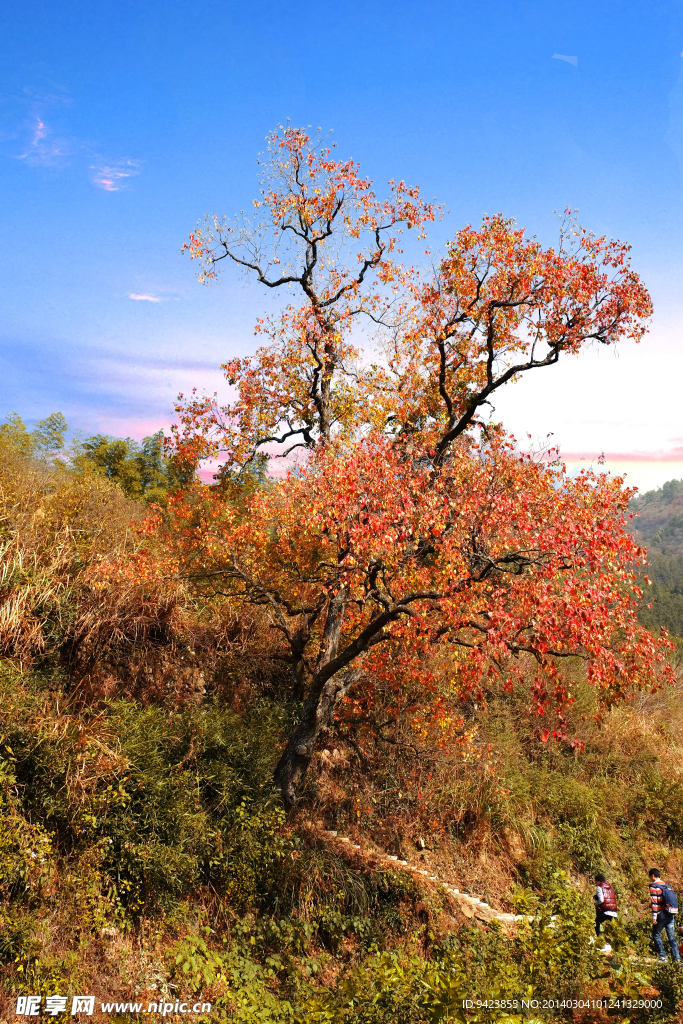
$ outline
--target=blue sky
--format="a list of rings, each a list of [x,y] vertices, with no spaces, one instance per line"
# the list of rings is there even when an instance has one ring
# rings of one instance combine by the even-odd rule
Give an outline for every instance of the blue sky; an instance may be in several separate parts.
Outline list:
[[[225,274],[218,288],[201,288],[180,248],[188,232],[207,211],[231,214],[247,207],[257,193],[256,160],[267,132],[282,121],[333,129],[340,155],[354,157],[379,186],[389,178],[404,178],[443,202],[450,212],[429,234],[436,250],[463,224],[501,209],[549,244],[556,236],[555,208],[577,207],[587,228],[632,242],[634,262],[654,295],[656,313],[650,337],[640,345],[589,354],[509,389],[497,408],[517,433],[553,434],[574,465],[605,450],[610,468],[628,471],[628,481],[645,487],[683,474],[683,425],[681,421],[683,256],[683,6],[678,2],[443,2],[237,3],[224,0],[95,0],[91,3],[25,1],[0,13],[0,151],[1,219],[0,414],[15,409],[31,422],[59,408],[76,428],[139,436],[169,423],[178,390],[222,387],[217,364],[254,346],[252,323],[269,299],[257,287]]]

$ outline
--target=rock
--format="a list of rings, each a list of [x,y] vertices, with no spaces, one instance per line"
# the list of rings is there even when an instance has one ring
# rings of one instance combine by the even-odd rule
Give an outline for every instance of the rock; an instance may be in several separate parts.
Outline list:
[[[478,907],[475,912],[478,919],[485,921],[490,921],[498,919],[498,914],[489,907]]]

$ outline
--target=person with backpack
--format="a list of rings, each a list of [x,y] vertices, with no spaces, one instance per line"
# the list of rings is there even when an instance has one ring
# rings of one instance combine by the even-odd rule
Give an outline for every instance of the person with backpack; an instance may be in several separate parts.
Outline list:
[[[616,895],[612,886],[606,879],[605,875],[600,873],[595,876],[596,890],[594,897],[596,908],[596,918],[595,925],[596,935],[600,936],[601,925],[608,920],[616,920],[618,908]]]
[[[662,930],[666,930],[672,957],[675,963],[680,963],[680,955],[675,933],[675,916],[678,912],[678,903],[676,893],[661,879],[661,872],[655,868],[649,870],[650,887],[649,886],[652,915],[652,936],[660,961],[668,960],[661,936]]]

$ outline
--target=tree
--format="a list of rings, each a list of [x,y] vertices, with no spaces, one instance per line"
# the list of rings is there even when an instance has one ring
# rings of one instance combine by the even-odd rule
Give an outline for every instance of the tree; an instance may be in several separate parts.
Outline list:
[[[239,512],[217,500],[197,523],[195,507],[186,521],[197,531],[186,544],[184,576],[208,580],[234,601],[265,607],[292,668],[296,696],[303,701],[303,711],[279,763],[275,778],[290,809],[296,802],[297,784],[308,765],[320,736],[332,725],[340,701],[353,690],[367,697],[378,677],[395,689],[397,705],[407,685],[418,690],[435,715],[453,716],[460,701],[479,691],[486,673],[496,673],[509,688],[522,679],[521,659],[534,659],[532,706],[547,735],[564,736],[563,709],[572,698],[557,666],[565,657],[581,658],[606,707],[636,688],[667,677],[666,646],[636,624],[635,611],[639,592],[633,571],[644,555],[623,527],[628,497],[621,480],[584,474],[570,481],[560,467],[524,456],[502,432],[492,431],[484,445],[464,436],[436,473],[431,463],[378,434],[346,450],[329,446],[317,450],[304,471],[252,494]],[[449,654],[452,680],[445,691],[437,682],[433,660]],[[172,526],[175,537],[183,515]]]
[[[296,472],[250,494],[239,508],[224,504],[215,491],[192,504],[185,495],[173,501],[181,575],[207,581],[235,601],[265,607],[292,668],[295,695],[304,707],[276,769],[276,781],[290,810],[317,743],[347,694],[367,692],[379,676],[399,690],[410,679],[436,707],[433,660],[449,651],[455,682],[438,703],[454,706],[489,673],[498,673],[509,687],[521,678],[520,659],[534,660],[533,708],[558,717],[541,736],[564,736],[562,708],[572,699],[557,667],[565,657],[581,657],[605,704],[669,676],[665,643],[637,626],[635,568],[644,555],[623,528],[628,496],[619,479],[583,474],[571,481],[557,461],[533,460],[482,413],[496,390],[528,371],[557,363],[563,353],[578,354],[586,344],[642,338],[651,308],[650,296],[629,264],[628,245],[588,235],[567,212],[557,249],[544,248],[499,214],[458,233],[429,281],[395,263],[397,223],[421,227],[435,215],[416,190],[391,183],[393,200],[381,204],[352,163],[338,163],[301,131],[289,129],[270,138],[270,166],[257,209],[265,208],[266,220],[234,229],[219,221],[192,234],[189,247],[211,277],[222,259],[239,264],[268,287],[295,286],[303,293],[300,306],[287,305],[280,320],[258,322],[271,338],[252,358],[225,364],[237,398],[225,408],[195,395],[180,405],[175,452],[189,464],[222,452],[223,473],[235,474],[272,445],[287,453],[304,447],[308,459]],[[384,357],[365,362],[350,341],[351,326],[363,315],[377,323]]]
[[[185,481],[185,475],[174,466],[172,460],[164,456],[163,432],[159,431],[155,434],[144,438],[140,444],[130,438],[123,439],[102,435],[95,435],[82,441],[73,462],[76,468],[94,470],[120,486],[129,497],[143,499],[148,502],[164,501],[169,490],[175,488]]]
[[[220,453],[225,471],[238,469],[266,446],[280,455],[373,428],[398,433],[431,426],[441,451],[473,424],[496,390],[526,371],[555,364],[562,353],[576,354],[589,342],[610,344],[624,338],[642,339],[652,309],[649,294],[629,264],[629,245],[588,235],[566,211],[557,248],[544,248],[500,215],[486,218],[478,231],[469,226],[459,232],[430,280],[396,262],[401,225],[422,230],[440,208],[421,201],[418,189],[390,181],[391,200],[380,201],[352,161],[332,161],[329,150],[300,130],[289,129],[271,134],[255,223],[244,219],[233,225],[214,216],[192,233],[185,249],[203,264],[200,281],[213,282],[224,260],[240,267],[270,289],[295,287],[301,293],[300,305],[287,304],[280,317],[259,319],[255,330],[271,339],[252,356],[222,366],[237,399],[226,407],[196,393],[178,405],[179,423],[173,430],[178,451],[191,462]],[[373,361],[364,360],[349,334],[363,317],[380,328]]]
[[[60,412],[51,414],[43,420],[39,421],[33,431],[28,430],[18,413],[14,412],[8,415],[4,423],[0,424],[0,453],[25,458],[32,458],[44,461],[52,459],[64,450],[65,436],[68,430],[68,423]]]
[[[66,437],[68,430],[68,424],[62,413],[56,411],[37,424],[31,435],[33,443],[33,454],[38,457],[47,458],[54,457],[64,451]]]

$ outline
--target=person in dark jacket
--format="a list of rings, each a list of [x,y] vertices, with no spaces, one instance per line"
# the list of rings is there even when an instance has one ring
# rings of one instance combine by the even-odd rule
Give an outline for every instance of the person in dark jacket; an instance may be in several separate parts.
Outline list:
[[[605,875],[600,873],[595,876],[596,890],[594,897],[596,908],[596,918],[595,925],[596,935],[600,936],[601,925],[608,920],[616,920],[618,908],[616,896],[612,887],[606,879]]]
[[[667,884],[662,880],[660,871],[653,867],[649,872],[650,886],[649,886],[652,917],[652,936],[660,961],[668,960],[661,936],[662,930],[666,930],[672,957],[676,963],[680,963],[680,955],[675,933],[675,917],[667,908],[666,896]]]

